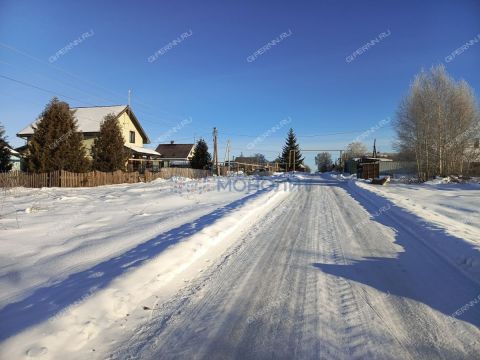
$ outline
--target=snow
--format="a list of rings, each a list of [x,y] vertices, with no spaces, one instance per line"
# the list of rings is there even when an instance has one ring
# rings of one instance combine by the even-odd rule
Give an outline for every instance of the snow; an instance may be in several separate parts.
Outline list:
[[[450,234],[466,241],[475,246],[480,247],[480,215],[479,211],[480,189],[480,184],[456,183],[446,183],[442,181],[432,181],[421,184],[389,184],[383,187],[357,182],[358,186],[378,194],[423,219],[442,228]]]
[[[159,156],[162,155],[156,151],[152,149],[142,147],[127,143],[123,145],[125,146],[136,152],[144,154],[147,154]]]
[[[416,216],[417,221],[424,223],[431,228],[446,233],[452,236],[442,236],[441,234],[424,239],[430,247],[448,261],[464,271],[476,280],[480,279],[480,219],[478,205],[480,201],[480,184],[458,183],[447,183],[440,181],[414,185],[393,184],[383,187],[357,182],[359,186],[385,198]]]
[[[152,183],[108,186],[90,189],[15,189],[3,195],[0,222],[0,319],[0,353],[7,359],[164,358],[349,358],[476,358],[480,350],[480,298],[479,225],[478,208],[480,190],[476,184],[402,185],[375,186],[340,175],[279,174],[268,181],[263,178],[242,178],[238,181],[263,182],[267,187],[246,186],[244,191],[228,191],[227,178],[157,180]],[[269,185],[287,180],[295,187],[275,187]]]
[[[79,131],[84,133],[93,132],[99,132],[101,123],[104,119],[106,115],[111,114],[117,116],[123,111],[124,111],[127,105],[116,105],[114,106],[83,107],[76,108],[72,108],[72,110],[75,110],[75,118],[77,119],[77,123]],[[20,135],[29,135],[33,134],[33,127],[39,120],[38,118],[36,121],[29,125],[18,133]]]

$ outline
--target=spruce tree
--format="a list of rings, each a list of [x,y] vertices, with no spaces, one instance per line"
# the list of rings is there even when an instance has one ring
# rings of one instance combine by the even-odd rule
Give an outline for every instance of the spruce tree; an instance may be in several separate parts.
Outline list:
[[[126,165],[129,155],[124,146],[124,140],[118,120],[113,114],[105,116],[100,128],[100,134],[94,141],[92,148],[93,168],[96,170],[107,172],[112,172],[118,170],[125,170]]]
[[[29,170],[35,172],[47,172],[59,170],[64,170],[74,172],[83,172],[88,170],[89,166],[89,162],[86,156],[86,151],[83,145],[83,135],[78,132],[77,122],[74,116],[74,111],[70,110],[69,105],[65,102],[61,102],[57,98],[53,98],[45,108],[34,128],[34,133],[30,139],[28,145],[27,165]]]
[[[209,152],[208,151],[208,146],[204,139],[200,139],[197,143],[195,148],[193,157],[190,161],[192,168],[197,169],[205,169],[211,162],[211,156]]]
[[[5,131],[4,127],[0,123],[0,172],[6,172],[11,170],[13,165],[10,161],[10,152],[9,148],[10,148],[5,135]]]
[[[303,164],[304,159],[300,151],[300,147],[297,142],[296,135],[291,127],[287,136],[286,143],[283,148],[282,153],[282,162],[284,163],[284,167],[286,171],[291,171],[294,169],[293,164],[293,155],[290,155],[291,150],[294,150],[295,154],[295,169],[299,169],[299,165]],[[289,160],[290,157],[290,162]]]

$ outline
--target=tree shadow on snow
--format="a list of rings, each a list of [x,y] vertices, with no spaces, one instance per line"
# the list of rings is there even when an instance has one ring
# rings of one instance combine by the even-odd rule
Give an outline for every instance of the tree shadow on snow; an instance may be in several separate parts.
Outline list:
[[[0,342],[30,327],[48,319],[57,314],[69,306],[84,299],[97,291],[107,287],[114,279],[128,271],[138,267],[155,257],[170,246],[201,231],[219,219],[233,212],[250,200],[272,189],[266,188],[253,193],[204,215],[192,222],[185,224],[159,235],[152,239],[138,245],[122,254],[98,264],[86,270],[69,275],[66,279],[50,285],[36,289],[33,293],[22,300],[9,304],[0,310]]]
[[[384,293],[414,300],[419,302],[448,316],[480,327],[480,279],[473,279],[473,276],[467,276],[458,268],[465,265],[462,259],[469,259],[480,265],[480,252],[466,241],[446,233],[445,230],[397,206],[385,198],[346,182],[338,182],[337,186],[343,189],[356,200],[371,214],[378,214],[369,219],[395,230],[395,243],[403,247],[403,252],[398,252],[396,257],[367,257],[359,261],[346,265],[315,263],[314,266],[326,273],[370,286]],[[458,264],[454,264],[444,259],[440,261],[431,261],[431,256],[425,256],[436,252],[440,255],[443,250],[433,248],[439,243],[458,259]],[[379,206],[390,209],[383,214],[378,215]],[[361,232],[360,228],[353,232]]]

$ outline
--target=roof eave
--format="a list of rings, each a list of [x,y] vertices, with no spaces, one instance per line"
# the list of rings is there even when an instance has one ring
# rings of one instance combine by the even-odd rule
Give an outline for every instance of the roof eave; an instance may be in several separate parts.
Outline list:
[[[25,134],[17,133],[16,136],[23,139],[27,139],[29,137],[33,135],[33,133],[31,134]]]

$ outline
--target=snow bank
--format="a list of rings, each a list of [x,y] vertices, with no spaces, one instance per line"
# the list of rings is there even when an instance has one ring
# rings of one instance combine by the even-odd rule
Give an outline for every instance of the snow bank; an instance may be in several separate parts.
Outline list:
[[[435,227],[440,229],[471,246],[460,247],[465,250],[458,250],[454,243],[442,241],[442,237],[438,236],[433,240],[429,240],[428,245],[433,247],[452,262],[475,278],[480,280],[480,217],[478,206],[480,202],[480,184],[451,183],[441,180],[422,184],[390,184],[385,187],[374,186],[360,181],[354,182],[358,187],[365,189],[388,199],[394,204],[401,207],[414,214],[424,221],[426,225],[430,224]]]
[[[109,189],[96,189],[79,191],[69,196],[69,203],[79,196],[93,193],[117,199],[116,204],[101,210],[103,219],[109,213],[108,230],[104,229],[93,247],[100,248],[101,244],[117,225],[114,242],[121,243],[123,237],[132,239],[124,241],[123,251],[103,250],[103,256],[90,257],[88,268],[77,266],[75,270],[66,271],[73,275],[66,278],[58,272],[67,270],[58,264],[59,260],[50,260],[57,268],[49,266],[48,270],[36,265],[38,269],[55,281],[47,286],[50,291],[40,291],[46,300],[33,294],[26,302],[34,302],[35,313],[27,311],[29,316],[38,315],[39,310],[50,311],[45,301],[60,307],[50,314],[55,316],[42,319],[4,342],[1,347],[2,354],[8,358],[21,358],[25,354],[32,356],[42,355],[46,358],[70,357],[81,359],[88,358],[94,351],[101,355],[102,350],[112,346],[127,328],[134,328],[146,321],[161,299],[166,299],[222,253],[233,243],[245,224],[250,224],[287,195],[283,192],[262,191],[250,194],[226,192],[202,193],[196,198],[191,210],[185,210],[186,199],[167,194],[157,195],[158,189],[150,184],[142,186],[132,185]],[[24,301],[15,307],[3,309],[2,332],[22,321]],[[129,203],[141,202],[137,197],[142,198],[144,207],[141,212],[132,214],[126,219],[113,210]],[[43,237],[39,242],[43,243],[42,253],[53,241]],[[19,266],[24,266],[33,254],[27,251]],[[95,211],[89,211],[85,218],[95,223]],[[66,199],[57,189],[55,199]],[[36,263],[47,256],[43,254],[36,257]],[[108,329],[109,339],[100,335]],[[83,241],[74,242],[77,247],[83,247]],[[79,259],[82,254],[78,253],[71,260]],[[164,225],[158,223],[167,218]],[[10,255],[16,252],[10,248]],[[65,247],[65,241],[59,246]]]
[[[1,197],[0,220],[0,262],[0,307],[28,296],[40,286],[47,286],[63,280],[71,274],[87,269],[101,262],[121,254],[161,233],[193,220],[225,205],[248,195],[254,191],[233,191],[217,186],[224,179],[192,180],[176,178],[169,180],[159,180],[146,184],[116,185],[93,188],[75,188],[13,189]]]

